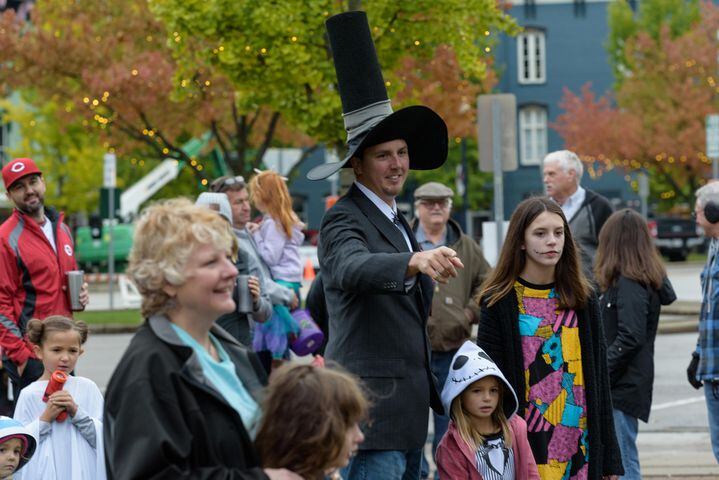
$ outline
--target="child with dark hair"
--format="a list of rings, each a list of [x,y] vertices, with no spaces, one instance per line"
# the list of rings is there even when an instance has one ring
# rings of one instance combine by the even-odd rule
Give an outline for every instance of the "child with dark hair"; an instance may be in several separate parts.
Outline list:
[[[451,418],[447,432],[438,445],[436,456],[440,479],[495,480],[503,479],[522,480],[539,478],[535,461],[527,440],[527,423],[516,414],[518,403],[515,393],[501,372],[486,353],[471,342],[467,340],[454,356],[442,394],[442,403]]]
[[[623,473],[621,456],[614,429],[605,344],[597,297],[585,277],[579,261],[579,252],[560,205],[545,197],[534,197],[521,202],[512,215],[496,267],[482,286],[478,301],[481,306],[477,343],[497,364],[518,396],[520,413],[527,421],[529,441],[541,479],[563,478],[569,480],[599,479]]]
[[[0,480],[9,480],[13,478],[13,474],[24,466],[30,459],[33,455],[37,446],[36,438],[18,421],[5,416],[0,416]]]
[[[85,323],[62,316],[51,316],[42,321],[34,319],[27,324],[27,336],[38,359],[42,361],[44,372],[40,378],[22,390],[18,399],[14,418],[23,424],[38,439],[38,446],[34,457],[15,478],[20,479],[67,480],[104,480],[106,476],[104,459],[102,422],[103,398],[96,384],[85,377],[71,376],[87,338],[88,328]],[[48,384],[56,378],[65,379],[63,387],[44,398]]]
[[[338,470],[347,465],[364,438],[359,426],[360,422],[365,419],[368,409],[368,402],[357,379],[338,368],[327,368],[310,365],[287,364],[272,373],[263,408],[263,417],[256,439],[256,445],[260,455],[262,466],[266,468],[286,468],[300,475],[307,480],[321,480],[327,477],[335,479],[340,478]]]

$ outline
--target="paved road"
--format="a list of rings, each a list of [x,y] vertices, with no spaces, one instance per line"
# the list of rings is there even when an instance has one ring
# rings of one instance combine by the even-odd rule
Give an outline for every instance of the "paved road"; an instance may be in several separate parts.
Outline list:
[[[643,475],[662,475],[673,474],[675,479],[679,475],[710,475],[714,478],[719,478],[719,467],[711,452],[707,423],[707,413],[702,390],[698,391],[692,388],[686,381],[686,368],[697,337],[695,333],[662,335],[657,337],[655,356],[655,377],[653,407],[648,425],[641,422],[638,443]]]
[[[668,274],[679,300],[701,302],[701,297],[700,274],[704,264],[700,262],[683,262],[679,263],[667,262],[666,266]]]

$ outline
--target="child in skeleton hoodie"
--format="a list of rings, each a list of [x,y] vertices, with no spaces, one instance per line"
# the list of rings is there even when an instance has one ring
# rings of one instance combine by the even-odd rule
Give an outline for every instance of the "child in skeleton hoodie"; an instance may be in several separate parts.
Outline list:
[[[454,356],[441,396],[443,405],[451,419],[448,430],[437,447],[436,460],[441,480],[467,479],[472,480],[515,480],[540,479],[536,464],[527,439],[527,424],[516,412],[518,404],[516,394],[496,365],[484,351],[470,341],[466,341]]]

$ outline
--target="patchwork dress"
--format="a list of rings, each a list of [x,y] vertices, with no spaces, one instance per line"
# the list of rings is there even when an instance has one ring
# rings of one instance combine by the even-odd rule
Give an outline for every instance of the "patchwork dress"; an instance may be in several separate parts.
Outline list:
[[[589,434],[587,426],[587,409],[579,332],[576,311],[559,308],[558,296],[552,285],[534,285],[520,279],[514,285],[519,311],[519,328],[523,357],[523,368],[527,389],[517,395],[524,395],[528,406],[523,415],[527,423],[528,440],[532,448],[540,475],[543,480],[583,480],[588,478],[589,444]]]

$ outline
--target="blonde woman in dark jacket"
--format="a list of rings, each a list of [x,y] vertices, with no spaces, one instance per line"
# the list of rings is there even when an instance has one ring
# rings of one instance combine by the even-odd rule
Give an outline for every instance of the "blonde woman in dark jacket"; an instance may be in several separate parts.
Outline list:
[[[660,257],[654,245],[644,218],[631,209],[625,209],[611,214],[600,234],[595,269],[595,277],[602,291],[600,301],[607,346],[607,357],[614,410],[613,414],[625,472],[623,479],[641,479],[640,467],[636,443],[638,418],[647,423],[651,407],[654,373],[654,345],[661,305],[671,304],[676,297]]]

